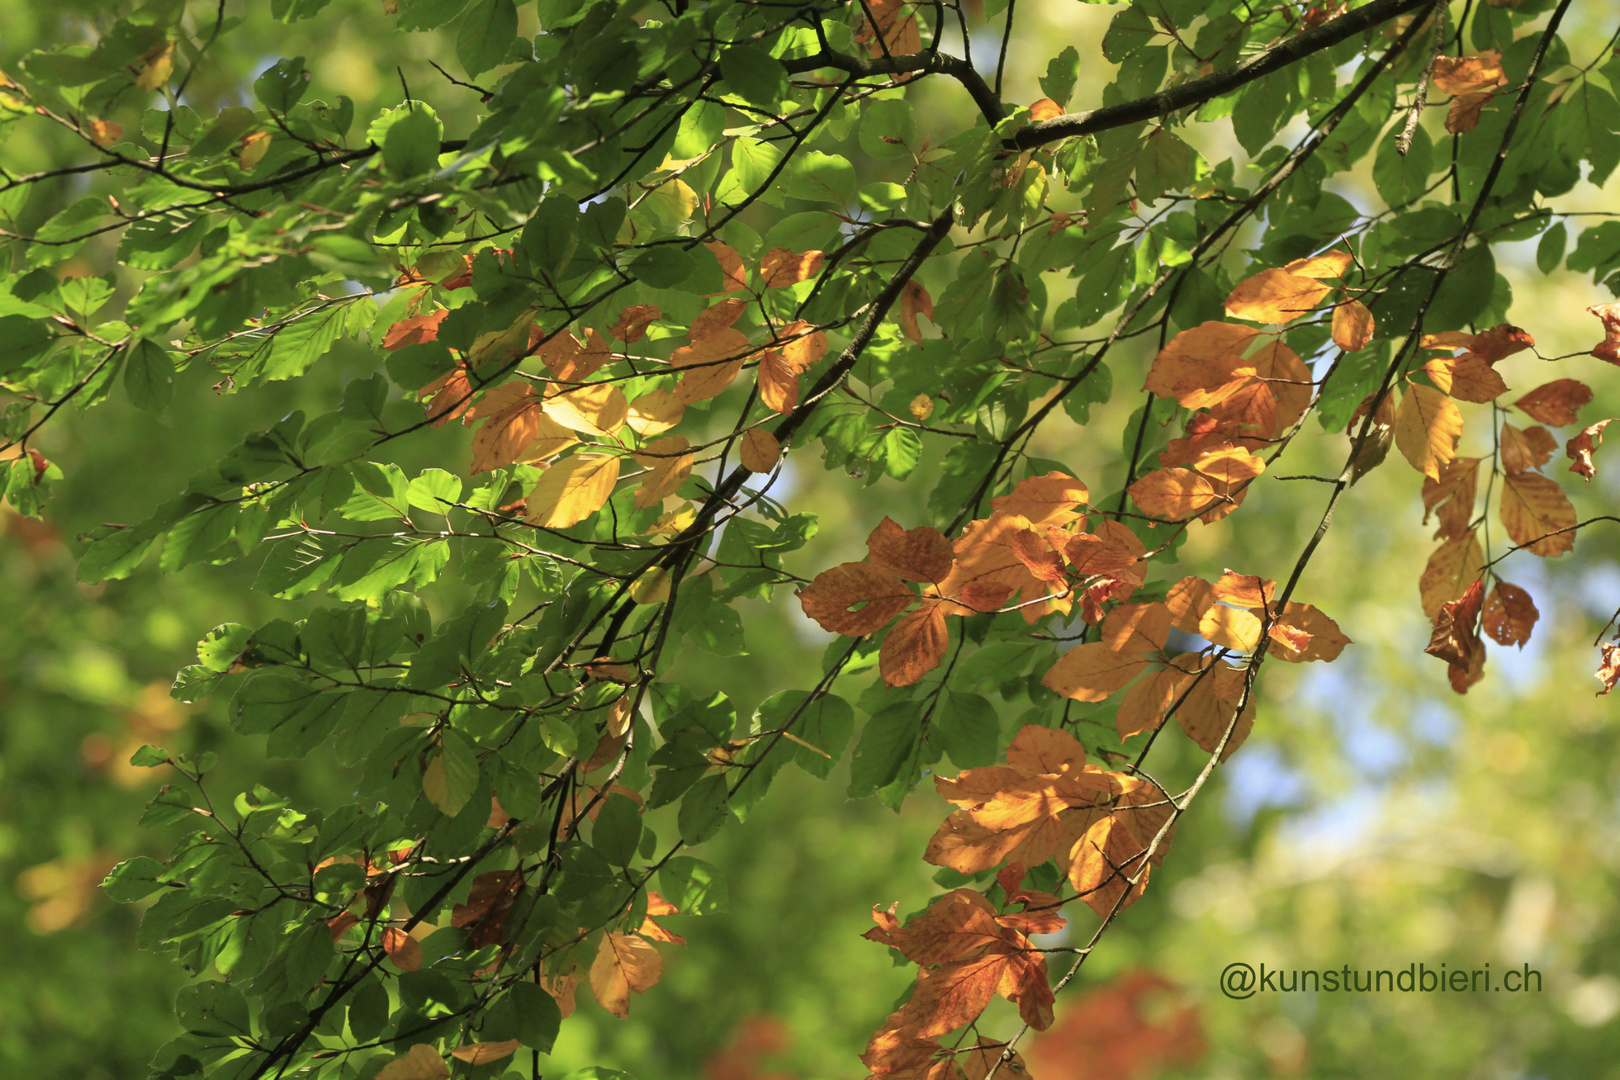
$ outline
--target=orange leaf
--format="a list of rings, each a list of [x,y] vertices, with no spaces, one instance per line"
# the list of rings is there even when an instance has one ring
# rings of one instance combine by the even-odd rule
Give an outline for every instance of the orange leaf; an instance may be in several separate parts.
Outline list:
[[[1470,351],[1456,357],[1440,358],[1430,361],[1421,368],[1441,391],[1458,400],[1476,403],[1488,403],[1509,390],[1500,375],[1477,353]]]
[[[791,369],[796,373],[801,374],[820,361],[826,352],[827,342],[825,332],[813,328],[811,324],[803,320],[797,320],[780,327],[774,340],[781,345],[780,352]]]
[[[799,397],[799,386],[797,373],[780,352],[773,349],[761,353],[757,373],[757,381],[760,400],[769,408],[783,415],[790,414],[797,405]]]
[[[1514,543],[1541,557],[1555,557],[1573,548],[1576,513],[1564,492],[1554,481],[1535,473],[1510,473],[1506,476],[1499,508],[1503,526]]]
[[[1518,400],[1515,405],[1540,423],[1553,427],[1565,426],[1576,423],[1578,409],[1592,401],[1593,392],[1586,384],[1574,379],[1560,379],[1543,384]]]
[[[1039,122],[1051,119],[1064,114],[1064,108],[1051,99],[1043,97],[1035,102],[1030,107],[1030,116],[1033,121]]]
[[[1242,697],[1246,678],[1245,669],[1218,662],[1193,685],[1176,714],[1176,718],[1183,731],[1206,752],[1213,753],[1230,726],[1231,734],[1221,755],[1224,762],[1246,739],[1252,727],[1257,703],[1252,693],[1234,724],[1237,704]]]
[[[1414,468],[1432,478],[1438,478],[1440,468],[1456,456],[1456,448],[1463,426],[1462,416],[1454,403],[1438,390],[1414,384],[1409,386],[1398,408],[1395,429],[1395,443]]]
[[[661,956],[651,944],[636,934],[611,931],[605,933],[590,971],[590,984],[597,999],[606,1010],[621,1019],[628,1018],[630,992],[642,993],[658,982],[662,972]]]
[[[1479,122],[1483,108],[1492,98],[1493,94],[1487,92],[1460,94],[1449,103],[1444,125],[1447,132],[1453,134],[1466,133],[1475,129]]]
[[[1288,273],[1303,277],[1316,278],[1342,277],[1345,271],[1353,265],[1354,261],[1350,253],[1342,249],[1334,249],[1319,255],[1295,260],[1285,265],[1282,269]]]
[[[392,351],[410,345],[430,342],[436,340],[439,325],[449,313],[448,310],[441,309],[430,313],[409,317],[392,325],[385,334],[382,345],[384,349]]]
[[[1311,311],[1322,302],[1332,289],[1313,278],[1300,275],[1281,269],[1273,268],[1264,270],[1240,283],[1227,298],[1224,308],[1233,316],[1263,323],[1286,323]]]
[[[1120,654],[1133,656],[1160,651],[1165,647],[1171,625],[1171,614],[1168,607],[1161,603],[1121,605],[1109,614],[1101,629],[1101,643]]]
[[[1459,537],[1466,532],[1472,520],[1477,486],[1478,468],[1481,458],[1459,457],[1441,467],[1436,478],[1425,477],[1422,488],[1422,498],[1425,510],[1423,524],[1427,525],[1431,513],[1438,510],[1439,527],[1434,537],[1438,539]]]
[[[452,1074],[437,1050],[426,1044],[414,1044],[407,1053],[396,1057],[376,1073],[375,1080],[445,1080]]]
[[[902,290],[900,307],[902,327],[908,338],[916,343],[920,343],[923,339],[917,320],[919,314],[928,316],[932,321],[934,314],[934,306],[928,291],[920,284],[914,280],[908,280]]]
[[[537,461],[552,457],[579,441],[573,433],[546,414],[531,384],[520,380],[503,384],[487,392],[483,400],[466,414],[466,423],[482,418],[484,422],[474,435],[472,447],[473,459],[470,471],[473,475],[521,462]]]
[[[1471,56],[1461,57],[1437,56],[1433,68],[1433,85],[1441,92],[1455,95],[1477,92],[1507,85],[1507,79],[1502,67],[1500,52],[1490,50]]]
[[[1484,573],[1484,559],[1475,531],[1470,531],[1448,540],[1431,554],[1420,580],[1421,603],[1425,615],[1433,620],[1445,603],[1458,599]]]
[[[1352,643],[1334,621],[1312,605],[1290,601],[1272,626],[1272,637],[1267,650],[1268,654],[1287,662],[1331,661],[1337,658],[1345,646]],[[1289,642],[1287,631],[1295,631],[1294,640]]]
[[[821,573],[806,587],[796,592],[806,615],[829,631],[850,636],[860,636],[872,633],[886,625],[897,615],[911,606],[917,597],[894,574],[867,562],[846,562]]]
[[[1030,477],[1019,483],[1010,494],[991,499],[992,511],[1006,515],[1016,515],[1028,518],[1031,526],[1039,528],[1048,525],[1065,525],[1082,516],[1074,508],[1086,503],[1089,497],[1087,486],[1068,474],[1054,471],[1039,477]]]
[[[1351,300],[1334,307],[1331,328],[1332,340],[1345,352],[1357,351],[1365,347],[1373,337],[1375,321],[1371,313],[1360,301]]]
[[[1241,608],[1258,609],[1269,607],[1275,598],[1276,586],[1275,581],[1254,575],[1243,575],[1227,569],[1212,587],[1211,596],[1216,601],[1234,605]]]
[[[748,430],[742,437],[739,452],[739,459],[742,466],[750,472],[761,474],[771,472],[776,466],[781,456],[781,447],[775,436],[762,428],[755,427]]]
[[[1424,651],[1443,660],[1450,665],[1467,670],[1472,666],[1475,655],[1481,647],[1477,628],[1484,596],[1482,579],[1474,582],[1461,597],[1444,605],[1435,620],[1431,641]]]
[[[452,1052],[452,1057],[475,1066],[502,1059],[509,1056],[522,1045],[521,1040],[512,1040],[466,1044]]]
[[[635,505],[637,509],[644,509],[657,503],[675,492],[690,475],[694,461],[687,439],[677,434],[657,439],[646,444],[633,455],[636,461],[651,470],[642,481],[636,492]]]
[[[713,241],[705,245],[718,259],[723,273],[724,287],[720,292],[725,293],[747,289],[747,272],[744,268],[741,257],[731,246],[719,241]]]
[[[1042,678],[1042,684],[1060,695],[1079,701],[1092,702],[1101,701],[1128,684],[1149,667],[1149,661],[1141,657],[1124,655],[1099,642],[1081,644],[1064,654]]]
[[[87,125],[93,142],[99,146],[108,146],[114,144],[122,137],[123,131],[122,125],[115,122],[99,120],[90,120]],[[269,138],[267,134],[261,132],[265,139],[267,144]],[[245,165],[244,168],[251,168],[251,165]],[[258,156],[262,157],[262,150]]]
[[[674,367],[687,369],[673,394],[683,405],[715,397],[726,389],[740,371],[752,347],[747,338],[734,329],[724,328],[691,345],[676,349],[669,360]]]
[[[880,674],[884,682],[891,687],[912,685],[938,666],[950,644],[946,624],[947,606],[935,599],[925,599],[922,607],[901,617],[885,638],[880,649]]]
[[[1484,602],[1482,613],[1483,629],[1489,637],[1504,646],[1522,646],[1529,640],[1533,628],[1539,617],[1539,612],[1530,596],[1524,589],[1499,580]]]
[[[645,335],[647,327],[661,316],[660,309],[656,305],[639,304],[626,307],[608,333],[627,343],[639,342]]]
[[[868,15],[853,40],[858,44],[868,44],[869,55],[875,59],[886,55],[901,56],[916,54],[922,50],[920,30],[916,17],[909,13],[901,15],[910,5],[904,0],[872,0],[862,6]]]
[[[732,327],[746,308],[748,301],[737,298],[726,298],[712,305],[696,317],[689,328],[688,335],[692,342],[699,343],[713,338]]]
[[[1194,676],[1182,668],[1183,662],[1188,661],[1195,665],[1199,659],[1193,654],[1185,654],[1151,677],[1138,680],[1124,697],[1116,713],[1116,726],[1121,742],[1138,733],[1155,729],[1162,723],[1168,711],[1179,700]]]
[[[532,524],[555,529],[571,527],[600,510],[611,496],[620,472],[621,460],[618,455],[577,453],[545,470],[527,498],[526,520]]]
[[[1195,516],[1215,501],[1215,487],[1208,479],[1189,469],[1179,468],[1164,468],[1149,473],[1133,482],[1127,490],[1132,499],[1143,512],[1153,516],[1179,521]]]
[[[1468,348],[1490,364],[1494,364],[1507,357],[1534,346],[1534,339],[1526,331],[1505,322],[1473,336],[1468,343]]]
[[[423,954],[419,942],[404,931],[395,927],[388,927],[383,931],[382,946],[388,957],[400,971],[413,972],[420,970],[423,960]]]
[[[1143,388],[1161,397],[1173,396],[1175,387],[1193,366],[1231,356],[1240,356],[1261,332],[1255,329],[1219,321],[1206,321],[1198,326],[1177,334],[1156,356]]]
[[[1566,454],[1573,462],[1570,471],[1578,473],[1589,482],[1595,474],[1595,468],[1592,457],[1597,445],[1601,443],[1603,430],[1614,420],[1606,419],[1584,429],[1566,444]]]
[[[764,288],[786,287],[816,277],[821,271],[825,257],[822,251],[814,250],[798,253],[786,248],[773,248],[761,259],[760,270]]]

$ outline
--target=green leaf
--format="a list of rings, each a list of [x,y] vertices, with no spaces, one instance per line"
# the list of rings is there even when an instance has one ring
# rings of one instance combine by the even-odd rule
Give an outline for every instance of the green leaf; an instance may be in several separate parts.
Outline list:
[[[155,342],[142,338],[127,347],[125,357],[124,384],[132,404],[145,411],[160,412],[171,402],[174,391],[175,367],[167,351]]]
[[[720,54],[719,63],[722,76],[726,84],[747,101],[772,112],[776,111],[787,90],[787,72],[782,63],[757,46],[745,44],[730,47]]]
[[[120,863],[109,873],[100,886],[110,899],[120,903],[137,903],[162,888],[163,865],[146,856],[139,856]]]
[[[1077,80],[1080,63],[1079,52],[1071,45],[1049,61],[1045,75],[1038,80],[1045,96],[1061,105],[1066,105],[1073,92]]]
[[[634,801],[621,795],[609,795],[599,809],[591,836],[591,844],[614,866],[627,866],[634,857],[641,837],[642,827],[640,806]]]
[[[389,175],[397,181],[437,170],[442,126],[433,108],[421,102],[386,112],[368,130],[368,139],[376,143],[380,134],[383,161]]]
[[[952,690],[943,696],[930,723],[929,740],[944,750],[959,769],[964,770],[994,764],[999,751],[1000,723],[996,709],[990,700],[981,695]]]
[[[677,856],[667,860],[659,871],[659,892],[683,915],[706,915],[723,913],[729,909],[726,883],[716,867],[695,857]]]
[[[206,981],[182,988],[177,997],[175,1011],[183,1028],[193,1034],[216,1038],[227,1038],[252,1035],[247,1002],[240,990],[228,983],[220,981]]]
[[[1390,207],[1403,206],[1417,200],[1428,186],[1428,179],[1433,169],[1432,162],[1433,154],[1432,141],[1423,126],[1417,127],[1407,155],[1400,155],[1397,144],[1399,129],[1398,125],[1379,142],[1373,168],[1373,179],[1380,195]]]
[[[168,764],[170,760],[168,753],[163,749],[148,745],[143,745],[137,749],[130,759],[129,763],[134,766],[151,768]]]
[[[683,797],[678,815],[678,828],[682,840],[689,844],[699,844],[711,838],[724,824],[730,814],[728,806],[729,791],[725,773],[720,773],[701,778]]]
[[[904,770],[907,762],[915,757],[920,735],[920,726],[915,703],[908,700],[894,703],[882,709],[867,720],[852,760],[848,794],[852,799],[868,796],[896,781]]]
[[[411,481],[406,492],[406,498],[409,505],[419,510],[442,515],[461,499],[462,481],[458,476],[441,469],[427,469]]]
[[[1133,4],[1114,15],[1102,40],[1101,47],[1103,55],[1108,61],[1117,64],[1152,39],[1157,32],[1147,12]]]
[[[817,151],[812,151],[795,157],[780,178],[783,192],[792,197],[806,200],[830,203],[842,208],[854,202],[856,187],[854,168],[844,158]]]
[[[429,760],[423,771],[422,782],[423,790],[429,800],[448,816],[455,817],[467,805],[478,785],[479,767],[473,745],[458,732],[447,728],[442,733],[440,752]]]
[[[555,998],[538,985],[527,982],[518,982],[508,989],[506,999],[510,1004],[515,1037],[528,1047],[540,1053],[550,1053],[560,1028],[562,1017]]]
[[[256,98],[274,113],[285,114],[300,100],[308,85],[310,74],[304,67],[305,57],[300,56],[281,60],[269,67],[255,80],[253,88]]]
[[[517,34],[517,12],[514,0],[476,0],[463,19],[456,40],[456,54],[470,78],[474,78],[502,62]]]
[[[1541,274],[1551,274],[1562,263],[1567,243],[1567,227],[1562,221],[1553,224],[1542,236],[1537,246],[1536,255],[1536,265]]]

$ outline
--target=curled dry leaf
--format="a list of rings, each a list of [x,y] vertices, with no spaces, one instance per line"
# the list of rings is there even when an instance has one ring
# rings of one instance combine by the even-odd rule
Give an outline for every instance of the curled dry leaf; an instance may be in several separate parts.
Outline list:
[[[1602,684],[1602,689],[1598,692],[1598,696],[1607,695],[1620,680],[1620,645],[1604,643],[1600,647],[1601,666],[1595,674]]]
[[[1539,613],[1530,595],[1523,589],[1499,580],[1485,600],[1482,612],[1482,627],[1487,636],[1503,646],[1522,646],[1529,640],[1533,628],[1539,617]]]
[[[933,320],[934,315],[934,306],[928,291],[920,284],[914,280],[908,280],[902,290],[900,307],[902,327],[908,338],[915,343],[920,343],[923,339],[917,320],[919,314],[924,315]]]
[[[1590,355],[1614,364],[1620,364],[1620,302],[1588,307],[1588,312],[1596,316],[1601,320],[1605,336],[1604,340],[1593,348]]]
[[[1574,379],[1560,379],[1543,384],[1516,401],[1515,405],[1538,422],[1553,427],[1567,426],[1576,422],[1578,409],[1592,401],[1593,392],[1586,384]]]
[[[1454,690],[1461,695],[1482,676],[1485,650],[1478,633],[1478,624],[1484,598],[1484,582],[1477,579],[1457,600],[1445,603],[1435,618],[1431,641],[1424,651],[1446,662],[1450,667],[1450,680]]]
[[[1584,429],[1566,444],[1566,454],[1573,463],[1569,470],[1579,474],[1588,482],[1596,475],[1592,456],[1597,446],[1601,444],[1603,431],[1614,419],[1603,420]]]

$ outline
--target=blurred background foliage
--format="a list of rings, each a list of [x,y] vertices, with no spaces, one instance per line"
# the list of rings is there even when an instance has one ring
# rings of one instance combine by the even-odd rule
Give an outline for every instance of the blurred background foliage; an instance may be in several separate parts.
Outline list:
[[[1526,649],[1493,651],[1486,682],[1458,698],[1423,648],[1429,634],[1415,587],[1430,545],[1412,471],[1378,469],[1352,491],[1301,589],[1357,642],[1334,668],[1268,670],[1255,734],[1182,826],[1163,869],[1059,1003],[1059,1023],[1028,1051],[1037,1080],[1153,1077],[1620,1077],[1620,755],[1607,699],[1594,698],[1592,637],[1620,602],[1620,568],[1609,533],[1583,533],[1572,558],[1510,562],[1505,576],[1532,590],[1543,618]],[[181,971],[133,946],[139,911],[108,902],[95,887],[115,861],[164,849],[165,839],[134,825],[160,778],[125,763],[144,742],[219,753],[222,790],[256,781],[317,805],[345,801],[349,778],[319,754],[298,763],[264,761],[260,742],[230,733],[220,700],[184,707],[166,689],[206,629],[228,619],[256,625],[297,606],[250,591],[251,568],[199,566],[163,579],[154,567],[100,587],[75,584],[76,536],[100,522],[129,520],[254,429],[370,370],[368,356],[321,364],[309,377],[240,394],[219,394],[199,367],[182,376],[174,409],[156,419],[115,400],[51,427],[44,448],[67,472],[44,523],[0,515],[0,1075],[97,1079],[135,1076],[174,1026],[170,1005]],[[597,1062],[649,1080],[806,1080],[857,1075],[856,1052],[910,980],[881,947],[862,940],[872,905],[917,910],[935,890],[920,853],[947,807],[925,787],[897,816],[873,800],[847,801],[839,771],[829,783],[784,772],[777,795],[703,851],[731,880],[730,915],[667,921],[690,942],[624,1023],[580,997],[587,1023],[566,1025],[546,1072]],[[396,32],[383,0],[339,1],[318,20],[281,25],[262,2],[226,5],[249,24],[224,36],[191,93],[200,111],[240,100],[254,75],[280,56],[305,55],[319,93],[348,93],[365,116],[454,56],[445,35]],[[1532,965],[1545,976],[1541,994],[1219,995],[1220,969],[1234,960],[1289,968]],[[820,512],[821,532],[797,564],[804,574],[859,554],[862,538],[883,514],[920,524],[931,477],[860,486],[805,455],[791,461],[776,491]],[[813,682],[827,638],[786,598],[746,609],[749,656],[677,667],[670,677],[696,691],[724,688],[743,713],[775,689]],[[1315,525],[1322,496],[1306,482],[1257,486],[1242,515],[1193,535],[1180,552],[1183,573],[1282,566]],[[1537,274],[1531,241],[1498,252],[1515,297],[1511,315],[1550,356],[1585,349],[1596,336],[1583,308],[1606,299],[1574,273]],[[1007,97],[1028,102],[1054,41],[1076,42],[1084,56],[1078,102],[1110,76],[1094,45],[1111,15],[1107,7],[1047,0],[1020,9]],[[1089,427],[1053,426],[1037,449],[1105,492],[1124,470],[1119,435],[1134,401],[1124,395],[1094,410]],[[36,47],[81,39],[104,5],[93,0],[0,0],[0,66]],[[75,161],[76,146],[24,124],[5,147],[14,168],[47,169]],[[1559,368],[1597,389],[1593,417],[1620,413],[1620,379],[1598,361],[1577,357]],[[968,102],[948,83],[918,88],[919,113],[950,133],[967,121]],[[1346,441],[1340,434],[1296,443],[1292,472],[1335,469]],[[1576,4],[1568,41],[1603,41],[1612,7]],[[23,224],[38,223],[97,181],[37,191]],[[1576,493],[1583,517],[1616,504],[1618,471]],[[1179,740],[1164,748],[1160,779],[1173,790],[1197,765]],[[1503,363],[1509,385],[1527,387],[1549,377],[1528,352]],[[1116,355],[1115,386],[1135,387],[1150,351]],[[1620,180],[1604,191],[1580,184],[1570,208],[1613,206]],[[447,129],[466,127],[474,103],[442,96]],[[111,245],[90,244],[79,257],[97,272],[112,259]],[[993,25],[974,55],[994,55]]]

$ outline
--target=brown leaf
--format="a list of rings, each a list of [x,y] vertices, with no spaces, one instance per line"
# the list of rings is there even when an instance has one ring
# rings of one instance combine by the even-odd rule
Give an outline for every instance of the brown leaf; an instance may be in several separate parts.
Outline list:
[[[672,366],[686,370],[674,393],[675,398],[684,405],[718,396],[728,387],[741,370],[752,347],[747,338],[734,329],[724,328],[694,344],[676,349],[670,360]]]
[[[1477,353],[1469,351],[1455,357],[1439,358],[1430,361],[1421,368],[1439,389],[1457,400],[1475,403],[1489,403],[1509,390],[1500,375]]]
[[[780,327],[773,340],[780,345],[780,352],[791,369],[800,375],[822,359],[826,352],[827,341],[825,332],[802,320],[797,320]]]
[[[408,317],[392,325],[384,335],[382,345],[385,350],[393,351],[409,345],[431,342],[437,339],[438,327],[449,313],[447,309],[441,309],[427,314]]]
[[[739,457],[741,465],[750,472],[762,474],[774,470],[781,456],[781,447],[774,435],[762,428],[756,427],[748,430],[740,440]]]
[[[938,667],[948,647],[949,640],[945,622],[947,613],[946,606],[936,599],[925,597],[922,607],[901,617],[885,638],[880,649],[880,674],[884,682],[891,687],[913,685],[929,672]]]
[[[540,461],[554,456],[579,441],[572,431],[555,421],[544,409],[531,384],[521,380],[503,384],[487,392],[482,401],[467,412],[464,422],[485,421],[474,435],[472,446],[473,459],[470,470],[473,475],[522,462]]]
[[[1504,422],[1500,438],[1500,453],[1503,469],[1510,474],[1523,473],[1540,467],[1550,461],[1557,449],[1557,442],[1546,428],[1537,425],[1523,431],[1508,423]]]
[[[1612,418],[1603,420],[1584,429],[1566,444],[1566,453],[1572,462],[1570,471],[1578,473],[1588,482],[1595,476],[1595,468],[1592,458],[1596,448],[1601,442],[1604,429],[1614,420]]]
[[[1494,50],[1487,50],[1471,56],[1455,57],[1440,55],[1434,61],[1432,78],[1434,87],[1444,93],[1456,95],[1487,90],[1507,85],[1507,79],[1502,66],[1500,53]]]
[[[115,143],[122,137],[123,131],[122,125],[112,121],[90,120],[87,125],[91,139],[97,146],[109,146]]]
[[[1257,329],[1219,321],[1206,321],[1198,326],[1177,334],[1155,357],[1144,388],[1160,397],[1173,397],[1176,385],[1190,372],[1203,364],[1229,357],[1241,357],[1244,351],[1261,333]]]
[[[688,336],[693,343],[705,342],[731,329],[746,308],[748,301],[737,298],[728,298],[719,301],[707,308],[694,319],[688,331]]]
[[[806,615],[829,631],[850,636],[861,636],[878,631],[917,599],[896,575],[870,563],[862,561],[845,563],[822,572],[806,587],[796,592]]]
[[[1593,392],[1586,384],[1574,379],[1559,379],[1541,385],[1516,401],[1515,405],[1540,423],[1553,427],[1566,426],[1576,422],[1578,409],[1592,401]]]
[[[1599,646],[1601,661],[1599,670],[1594,675],[1604,684],[1597,696],[1607,695],[1620,680],[1620,646],[1605,643]]]
[[[1263,323],[1286,323],[1313,310],[1331,292],[1331,287],[1320,283],[1317,279],[1296,274],[1282,269],[1273,268],[1264,270],[1240,283],[1227,298],[1224,308],[1233,316]]]
[[[1492,365],[1507,357],[1534,346],[1533,336],[1512,324],[1499,324],[1469,338],[1466,347]]]
[[[905,530],[886,515],[866,540],[871,564],[899,577],[925,584],[942,582],[949,576],[954,558],[950,541],[937,530],[926,526]]]
[[[871,0],[863,6],[867,16],[853,40],[858,44],[868,44],[868,54],[875,59],[886,55],[899,56],[912,55],[922,51],[920,30],[916,17],[906,10],[911,6],[906,0]]]
[[[1554,481],[1535,473],[1510,473],[1506,476],[1499,507],[1503,526],[1514,543],[1541,557],[1555,557],[1573,548],[1576,513],[1564,492]]]
[[[1602,323],[1605,335],[1604,341],[1595,346],[1591,352],[1593,356],[1613,364],[1620,364],[1620,302],[1588,307],[1588,312],[1599,317]]]
[[[642,993],[658,982],[662,972],[662,958],[651,944],[637,934],[611,931],[605,933],[590,971],[590,984],[599,1003],[608,1011],[623,1020],[628,1017],[630,992]]]
[[[1351,641],[1340,629],[1335,621],[1311,605],[1290,601],[1272,625],[1272,637],[1267,649],[1267,654],[1288,662],[1333,661]]]
[[[917,320],[919,314],[925,315],[932,320],[934,316],[934,306],[928,291],[919,283],[913,279],[907,281],[902,290],[900,307],[902,327],[908,338],[915,343],[920,343],[923,339]]]
[[[1413,467],[1431,478],[1438,478],[1440,468],[1456,456],[1456,447],[1463,428],[1462,415],[1454,403],[1440,391],[1425,386],[1409,385],[1397,412],[1395,428],[1395,443]]]
[[[783,415],[790,414],[797,405],[799,398],[798,374],[781,353],[773,349],[764,351],[760,356],[757,374],[757,382],[760,400],[769,408]]]
[[[1335,307],[1333,312],[1331,328],[1332,339],[1338,347],[1347,352],[1357,351],[1365,347],[1373,337],[1375,321],[1370,311],[1359,300],[1349,300]]]
[[[1444,661],[1453,669],[1451,681],[1454,689],[1461,694],[1475,681],[1474,672],[1483,667],[1483,644],[1479,639],[1477,627],[1483,601],[1483,580],[1475,582],[1459,599],[1445,604],[1435,620],[1431,641],[1424,651]]]
[[[1030,116],[1033,121],[1039,122],[1051,119],[1064,114],[1064,108],[1056,102],[1049,98],[1044,97],[1034,102],[1030,107]]]
[[[649,325],[661,317],[660,309],[656,305],[638,304],[625,308],[609,331],[616,338],[627,343],[634,343],[642,340]]]
[[[1206,1051],[1198,1009],[1177,986],[1155,973],[1140,970],[1121,975],[1082,993],[1069,1004],[1060,1020],[1028,1047],[1034,1075],[1039,1080],[1145,1080],[1162,1075],[1199,1075],[1194,1067]],[[1003,1078],[1005,1067],[995,1075]]]
[[[1444,125],[1447,132],[1453,134],[1467,133],[1475,129],[1479,122],[1483,108],[1495,95],[1488,92],[1459,94],[1449,103]]]
[[[1191,683],[1193,676],[1187,668],[1196,666],[1199,658],[1194,654],[1185,654],[1152,676],[1139,679],[1125,695],[1116,713],[1116,726],[1121,742],[1136,734],[1155,729],[1161,725],[1169,709],[1176,704]]]
[[[1528,641],[1539,614],[1530,595],[1523,589],[1499,580],[1484,602],[1482,617],[1483,631],[1493,640],[1504,646],[1522,646]]]

